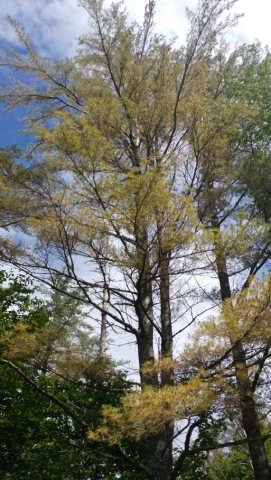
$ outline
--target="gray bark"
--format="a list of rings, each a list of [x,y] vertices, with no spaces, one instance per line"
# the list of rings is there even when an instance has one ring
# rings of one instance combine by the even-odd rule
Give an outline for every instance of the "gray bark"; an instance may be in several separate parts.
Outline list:
[[[142,368],[146,362],[154,362],[153,332],[152,291],[151,271],[150,270],[147,250],[148,240],[147,231],[140,238],[140,243],[143,247],[139,253],[139,258],[141,258],[139,271],[140,275],[140,279],[138,283],[138,298],[135,306],[138,319],[139,326],[137,338],[139,360],[141,376],[141,380],[143,387],[150,385],[154,387],[158,387],[158,377],[154,374],[145,374]],[[173,425],[169,424],[164,426],[158,434],[147,438],[147,464],[151,471],[150,480],[170,480],[172,471],[172,447]],[[161,310],[162,330],[164,333],[164,343],[162,338],[163,345],[171,352],[172,339],[169,303],[169,287],[168,270],[163,275],[162,286],[160,290],[161,296]],[[168,262],[165,267],[168,268]]]
[[[103,304],[102,321],[101,325],[100,344],[100,352],[101,358],[105,356],[106,334],[106,314],[108,299],[108,293],[109,271],[109,264],[107,260],[106,259],[104,270],[104,281],[103,300]],[[107,239],[106,252],[106,256],[108,256],[109,240],[109,236]]]

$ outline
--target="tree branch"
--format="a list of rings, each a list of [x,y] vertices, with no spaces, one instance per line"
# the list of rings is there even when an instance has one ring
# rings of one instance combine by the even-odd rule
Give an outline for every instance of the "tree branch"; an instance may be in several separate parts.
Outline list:
[[[151,474],[150,470],[143,464],[142,463],[135,460],[125,453],[119,445],[115,445],[115,447],[120,456],[124,459],[129,463],[142,471],[148,476],[152,475]]]
[[[217,443],[204,447],[202,447],[190,450],[187,454],[187,455],[191,455],[202,452],[207,451],[215,450],[228,447],[241,445],[245,443],[252,442],[256,442],[262,440],[264,441],[270,438],[271,438],[271,433],[270,433],[268,434],[267,434],[252,438],[248,439],[248,438],[235,441],[231,442],[226,442],[221,444]]]
[[[8,365],[13,369],[22,377],[33,387],[41,394],[56,404],[70,417],[74,420],[80,425],[85,428],[91,428],[91,426],[79,417],[62,402],[58,399],[45,391],[25,374],[21,369],[9,361],[4,359],[1,359],[2,362]]]

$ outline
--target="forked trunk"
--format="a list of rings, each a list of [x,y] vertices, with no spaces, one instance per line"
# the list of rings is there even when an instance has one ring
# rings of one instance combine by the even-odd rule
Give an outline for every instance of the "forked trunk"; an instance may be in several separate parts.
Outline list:
[[[166,426],[156,435],[147,438],[147,442],[146,457],[148,467],[152,472],[148,479],[153,480],[171,480],[172,462],[172,447],[173,425],[171,425]],[[150,385],[154,387],[158,387],[158,377],[154,374],[145,374],[142,368],[146,362],[154,361],[153,340],[153,324],[141,309],[141,316],[140,321],[143,326],[144,324],[144,331],[140,331],[137,340],[141,375],[141,379],[144,389],[144,385]],[[144,296],[141,300],[146,308],[148,302],[151,302],[151,297],[146,291]],[[152,314],[148,309],[148,317]]]
[[[144,373],[144,364],[147,362],[154,362],[153,333],[152,291],[151,274],[149,267],[149,262],[145,252],[142,264],[144,267],[144,274],[141,273],[141,280],[138,286],[139,297],[137,303],[136,308],[139,324],[139,328],[137,338],[139,360],[141,376],[142,388],[149,385],[157,388],[159,384],[157,374],[148,374]],[[169,424],[164,426],[158,434],[147,437],[146,454],[146,462],[150,472],[149,480],[170,480],[172,471],[172,450],[173,424]],[[164,320],[161,327],[164,334],[164,348],[163,352],[166,353],[165,349],[171,350],[172,341],[170,311],[169,308],[169,292],[168,269],[163,276],[163,288],[160,290],[161,294],[161,316]],[[145,242],[147,238],[147,233],[145,233]]]

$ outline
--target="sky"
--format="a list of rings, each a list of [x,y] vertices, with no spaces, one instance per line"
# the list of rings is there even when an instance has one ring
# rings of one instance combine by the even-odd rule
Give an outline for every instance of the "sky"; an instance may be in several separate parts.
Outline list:
[[[0,51],[5,44],[18,49],[19,46],[14,29],[9,23],[7,16],[9,15],[21,24],[29,35],[39,53],[53,59],[58,56],[63,57],[72,56],[76,53],[77,45],[76,37],[88,31],[88,20],[86,12],[82,7],[78,7],[76,0],[10,0],[6,2],[2,2],[0,22]],[[233,46],[236,42],[243,43],[252,43],[257,39],[264,45],[271,45],[271,31],[270,27],[271,9],[271,3],[266,0],[240,0],[234,7],[234,12],[246,14],[239,23],[228,35],[228,40]],[[196,9],[197,0],[181,0],[177,1],[171,0],[157,0],[156,9],[156,28],[158,33],[162,33],[168,38],[178,37],[177,46],[185,41],[188,25],[185,14],[185,8]],[[0,148],[16,142],[25,149],[28,140],[23,134],[17,132],[20,126],[17,122],[22,112],[15,112],[5,115],[0,115]],[[125,4],[129,13],[129,21],[137,20],[140,24],[143,20],[145,1],[141,0],[126,0]],[[6,70],[0,70],[0,79],[5,80]],[[106,5],[111,3],[107,0]],[[116,349],[120,348],[116,344]]]
[[[76,53],[77,45],[77,38],[83,33],[88,32],[88,19],[87,14],[83,8],[78,6],[76,0],[9,0],[9,2],[2,2],[0,22],[0,50],[5,44],[15,48],[19,46],[14,29],[8,22],[9,15],[23,26],[31,38],[38,52],[51,58],[72,56]],[[234,7],[233,11],[246,14],[239,22],[239,25],[229,32],[228,39],[231,44],[240,43],[253,43],[257,38],[265,46],[271,43],[270,19],[271,15],[271,2],[264,0],[240,0]],[[156,7],[156,28],[159,33],[163,33],[168,38],[178,37],[177,44],[182,44],[185,40],[188,27],[185,12],[185,8],[195,9],[198,0],[182,0],[178,1],[170,0],[157,0]],[[24,148],[28,141],[23,134],[16,133],[21,126],[17,122],[21,115],[20,111],[15,111],[8,115],[0,115],[0,147],[6,146],[16,142]],[[145,0],[125,0],[125,5],[129,13],[129,21],[137,20],[140,24],[143,20]],[[0,69],[0,80],[5,80],[7,72]],[[110,0],[106,0],[104,4],[109,5]]]

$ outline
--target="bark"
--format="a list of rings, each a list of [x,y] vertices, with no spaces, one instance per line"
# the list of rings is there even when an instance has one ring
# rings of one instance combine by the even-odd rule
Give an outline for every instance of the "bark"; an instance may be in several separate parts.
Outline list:
[[[142,368],[146,362],[154,362],[153,334],[152,311],[152,300],[151,283],[149,282],[143,286],[139,288],[140,297],[137,302],[136,309],[139,322],[139,327],[137,336],[138,354],[140,370],[141,379],[141,383],[144,385],[158,386],[158,378],[153,374],[146,374]]]
[[[150,480],[170,480],[172,468],[172,447],[173,425],[167,425],[158,434],[148,438],[147,441],[147,465],[152,473],[149,477]],[[147,317],[151,316],[151,307],[152,299],[150,290],[151,288],[150,283],[147,289],[145,286],[141,293],[141,302],[144,306],[144,309],[138,307],[138,312],[140,316],[139,323],[143,326],[139,331],[137,339],[139,360],[141,375],[141,381],[143,385],[150,385],[154,387],[158,387],[158,379],[156,375],[151,375],[143,373],[142,368],[146,362],[154,362],[153,335],[153,326],[151,320]],[[144,312],[148,311],[148,316]]]
[[[161,330],[162,334],[161,343],[161,353],[163,357],[163,355],[172,356],[172,341],[173,343],[172,334],[172,326],[170,306],[170,293],[169,270],[170,254],[166,252],[163,256],[160,266],[160,291],[161,313]],[[174,379],[174,370],[165,372],[161,372],[161,380],[162,386],[167,385],[173,385]]]
[[[172,327],[171,318],[170,303],[169,280],[169,254],[164,254],[160,267],[160,290],[161,312],[161,328],[162,334],[161,351],[162,355],[171,354],[172,352]]]
[[[242,415],[243,426],[246,433],[247,438],[261,437],[261,432],[255,402],[247,369],[245,355],[241,348],[236,350],[233,355],[237,382],[238,393]],[[253,442],[248,442],[249,450],[253,467],[255,478],[257,480],[271,480],[271,474],[266,453],[264,442],[263,440],[258,440]]]
[[[148,467],[151,469],[152,473],[149,480],[171,480],[172,470],[172,427],[173,426],[169,425],[159,432],[159,434],[148,439],[148,448],[147,457]]]
[[[160,291],[161,326],[161,356],[172,356],[172,344],[173,340],[172,335],[172,325],[170,303],[170,264],[171,252],[167,249],[165,247],[163,239],[163,231],[164,227],[163,224],[158,215],[157,224],[157,232],[159,253],[158,251],[159,265],[160,283],[159,287]],[[166,373],[162,372],[161,377],[162,385],[173,385],[174,374],[173,370]],[[166,215],[166,212],[164,211],[160,214],[163,219]]]
[[[157,388],[159,384],[157,375],[153,374],[147,374],[142,371],[145,362],[154,362],[153,332],[152,293],[152,288],[150,264],[147,251],[148,239],[147,231],[144,235],[140,237],[140,243],[143,247],[138,253],[138,257],[140,261],[138,289],[138,299],[136,303],[136,310],[138,318],[139,328],[137,338],[138,350],[142,387],[149,385]],[[148,468],[151,472],[149,480],[170,480],[172,471],[172,448],[173,428],[173,424],[168,424],[156,435],[147,438],[146,461]],[[169,288],[168,269],[163,276],[161,294],[161,307],[162,331],[164,331],[164,346],[171,352],[172,339],[169,303]]]
[[[238,395],[242,416],[243,425],[247,438],[261,437],[261,432],[255,402],[253,395],[253,391],[246,363],[246,356],[241,343],[232,351],[234,363]],[[222,302],[232,297],[227,268],[225,254],[224,254],[222,238],[219,224],[215,212],[212,219],[212,225],[214,233],[214,238],[215,256],[217,271],[219,282]],[[248,442],[249,450],[256,480],[271,480],[271,474],[265,449],[264,440],[259,440],[252,442]]]
[[[137,299],[135,303],[135,308],[138,319],[138,328],[137,339],[139,363],[140,368],[141,382],[145,384],[157,385],[157,379],[144,374],[142,370],[143,365],[147,362],[154,362],[153,336],[152,291],[151,275],[150,262],[148,248],[148,233],[146,228],[142,231],[139,231],[137,236],[138,248],[137,246],[138,268],[139,277],[137,285]]]
[[[149,454],[151,458],[149,460],[153,473],[150,480],[170,480],[172,473],[172,452],[173,424],[169,423],[160,431],[158,435],[150,439],[149,440]],[[160,265],[160,297],[161,319],[161,330],[162,334],[161,343],[161,354],[172,356],[172,329],[170,305],[169,274],[169,254],[164,254],[161,252],[162,259]],[[173,385],[173,371],[167,373],[162,372],[161,377],[161,385]]]
[[[109,271],[109,265],[107,259],[105,263],[104,277],[104,281],[103,300],[103,304],[102,321],[101,325],[100,344],[100,353],[101,357],[105,357],[105,353],[106,331],[106,313],[108,298],[108,293]],[[109,242],[109,236],[107,239],[106,256],[108,256]]]

